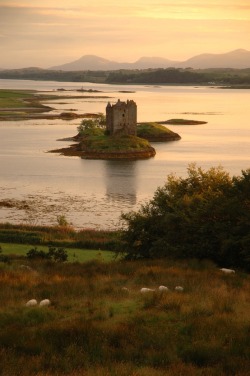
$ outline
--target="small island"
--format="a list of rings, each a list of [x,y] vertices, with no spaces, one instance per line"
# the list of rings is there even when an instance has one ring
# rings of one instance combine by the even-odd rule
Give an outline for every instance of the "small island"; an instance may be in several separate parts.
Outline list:
[[[207,122],[203,121],[192,120],[182,119],[170,119],[170,120],[158,122],[156,123],[162,124],[179,125],[198,125],[207,124]]]
[[[94,120],[83,120],[81,124],[78,128],[78,135],[67,140],[75,141],[75,143],[67,148],[63,148],[49,151],[55,153],[59,153],[66,156],[79,156],[86,159],[145,159],[155,156],[156,152],[154,148],[150,145],[150,142],[162,142],[179,140],[181,137],[164,126],[156,123],[141,123],[137,124],[137,108],[136,104],[132,99],[125,102],[119,101],[112,106],[109,102],[106,108],[106,118],[103,116]]]

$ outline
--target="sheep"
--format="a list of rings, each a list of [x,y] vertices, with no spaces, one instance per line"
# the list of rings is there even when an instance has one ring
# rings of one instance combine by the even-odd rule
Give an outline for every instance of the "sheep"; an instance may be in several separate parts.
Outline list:
[[[36,299],[32,299],[30,300],[26,303],[26,307],[29,307],[36,306],[38,303]]]
[[[20,265],[20,268],[24,270],[27,270],[32,271],[32,268],[30,266],[26,265]]]
[[[219,269],[224,273],[227,274],[231,274],[235,273],[235,270],[231,269],[223,268]]]
[[[43,299],[45,300],[40,301],[39,306],[49,306],[51,303],[52,302],[48,299]]]
[[[185,289],[181,286],[176,286],[175,289],[177,291],[181,292]]]
[[[159,291],[164,292],[169,291],[168,287],[162,285],[160,286],[159,287]]]
[[[155,289],[145,288],[141,288],[140,292],[142,293],[153,292],[155,291]]]

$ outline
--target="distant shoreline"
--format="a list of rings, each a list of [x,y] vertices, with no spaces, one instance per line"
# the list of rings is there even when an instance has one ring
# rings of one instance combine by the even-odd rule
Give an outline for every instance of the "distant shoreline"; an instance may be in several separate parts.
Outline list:
[[[248,89],[250,84],[250,68],[237,69],[233,68],[216,68],[194,69],[190,67],[182,68],[177,68],[172,67],[168,68],[131,69],[109,70],[82,70],[76,71],[52,70],[35,68],[15,69],[10,69],[0,70],[0,79],[28,80],[66,82],[78,82],[82,83],[86,82],[94,84],[129,85],[159,85],[163,86],[167,85],[176,86],[202,86],[244,89]]]

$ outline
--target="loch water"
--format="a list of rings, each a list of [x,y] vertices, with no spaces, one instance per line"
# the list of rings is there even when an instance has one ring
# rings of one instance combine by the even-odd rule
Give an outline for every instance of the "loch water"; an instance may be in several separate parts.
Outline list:
[[[85,83],[68,83],[17,80],[0,80],[0,88],[19,89],[30,89],[45,93],[49,92],[58,95],[87,96],[79,99],[60,99],[43,103],[54,108],[54,114],[73,109],[78,113],[95,112],[105,113],[106,102],[115,103],[118,98],[122,100],[132,99],[136,101],[138,108],[138,121],[160,121],[177,118],[206,121],[205,125],[172,125],[167,127],[180,134],[182,140],[165,143],[151,143],[156,150],[156,157],[146,160],[126,161],[85,160],[78,157],[69,157],[48,153],[49,150],[68,146],[69,142],[57,140],[75,135],[81,120],[43,120],[5,121],[0,122],[0,187],[1,201],[6,200],[11,202],[10,207],[0,205],[0,222],[43,224],[56,224],[58,216],[62,215],[77,228],[114,228],[118,225],[121,213],[136,209],[143,203],[153,197],[155,190],[165,182],[168,174],[173,173],[184,178],[187,173],[187,166],[193,162],[205,169],[220,165],[232,175],[240,175],[241,171],[250,168],[250,90],[224,89],[213,87],[175,86],[120,85],[112,85]],[[100,93],[78,92],[80,88],[87,89],[100,90]],[[102,95],[109,98],[95,98]],[[57,91],[62,87],[65,91]]]

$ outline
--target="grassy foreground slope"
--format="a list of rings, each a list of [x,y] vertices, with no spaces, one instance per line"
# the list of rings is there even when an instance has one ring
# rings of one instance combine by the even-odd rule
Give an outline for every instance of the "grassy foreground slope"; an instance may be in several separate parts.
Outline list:
[[[0,298],[1,302],[0,311],[1,374],[5,376],[10,375],[41,375],[45,376],[64,375],[78,375],[153,376],[202,375],[225,376],[232,375],[245,376],[249,375],[250,359],[250,276],[239,272],[233,275],[225,275],[211,263],[206,261],[200,262],[194,260],[178,262],[166,260],[102,263],[94,261],[83,264],[54,264],[50,262],[30,262],[31,270],[20,268],[18,264],[4,265],[0,263]],[[26,307],[25,303],[30,299],[42,300],[46,298],[50,299],[52,303],[49,307]],[[140,294],[140,287],[149,287],[157,291],[144,295]],[[170,291],[161,294],[157,289],[161,285],[167,285]],[[184,292],[174,291],[176,285],[184,286]]]

